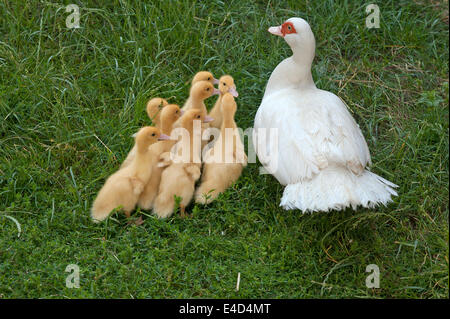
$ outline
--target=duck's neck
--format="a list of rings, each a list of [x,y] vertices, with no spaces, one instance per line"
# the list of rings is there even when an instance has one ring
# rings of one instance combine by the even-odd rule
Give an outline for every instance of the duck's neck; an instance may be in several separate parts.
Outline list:
[[[233,159],[231,157],[238,144],[240,140],[238,136],[239,134],[236,128],[237,128],[236,124],[234,120],[234,114],[227,113],[224,117],[222,122],[220,138],[219,142],[217,142],[217,147],[222,147],[222,162],[226,162]]]
[[[303,89],[315,88],[316,87],[312,76],[311,69],[311,63],[306,62],[306,61],[299,60],[298,62],[296,58],[293,54],[292,58],[295,63],[296,67],[297,74],[296,75],[296,83],[295,83],[298,88]]]
[[[201,124],[195,123],[190,123],[184,128],[188,131],[189,135],[189,140],[185,141],[184,140],[183,149],[189,149],[189,162],[192,163],[196,162],[194,163],[200,162],[200,157],[199,157],[201,150]],[[188,145],[186,143],[187,141]],[[195,127],[193,126],[196,125]]]
[[[224,93],[220,92],[220,93],[214,105],[209,114],[216,120],[220,122],[222,117],[221,112],[221,103]]]
[[[226,114],[223,119],[222,126],[221,125],[221,130],[222,134],[225,134],[225,129],[228,128],[235,128],[236,126],[234,119],[234,114]]]
[[[148,179],[148,175],[149,176],[151,172],[149,168],[151,166],[149,163],[149,157],[150,153],[149,146],[151,145],[146,144],[144,145],[137,145],[137,150],[136,155],[134,161],[134,171],[137,177],[138,177],[144,180]]]
[[[309,47],[310,48],[292,48],[293,55],[291,57],[295,69],[298,73],[298,85],[301,87],[308,87],[315,86],[312,76],[311,70],[312,64],[315,54],[315,44],[313,40]]]
[[[205,104],[204,105],[204,100],[194,95],[194,96],[191,97],[191,104],[193,109],[197,109],[200,110],[206,114],[207,114],[207,110]]]
[[[162,133],[166,135],[170,135],[172,129],[173,123],[172,121],[163,120],[162,122],[161,120],[161,129]]]
[[[165,152],[170,150],[173,145],[177,143],[176,142],[175,140],[165,140],[157,142],[160,143],[162,145],[161,152]],[[162,126],[161,130],[163,134],[170,136],[171,134],[175,123],[170,123],[170,124],[166,122],[162,122]]]
[[[293,50],[294,54],[290,57],[284,60],[275,68],[270,77],[267,85],[264,97],[265,97],[276,91],[284,89],[291,88],[303,91],[317,88],[316,87],[312,76],[311,69],[312,61],[314,57],[314,51],[310,52],[301,52],[301,50]]]
[[[220,104],[222,100],[223,96],[225,93],[220,92],[218,98],[216,102],[216,104],[220,105]]]

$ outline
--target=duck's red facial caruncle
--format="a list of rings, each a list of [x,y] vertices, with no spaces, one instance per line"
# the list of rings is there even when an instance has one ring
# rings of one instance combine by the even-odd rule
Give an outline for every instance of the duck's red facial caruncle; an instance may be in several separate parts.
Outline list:
[[[280,26],[275,27],[271,27],[267,30],[271,33],[279,36],[284,37],[288,34],[292,34],[297,33],[297,32],[292,22],[287,21]]]
[[[283,37],[287,35],[285,34],[290,34],[297,33],[295,28],[292,22],[286,22],[282,24],[281,28],[281,32],[283,35]]]

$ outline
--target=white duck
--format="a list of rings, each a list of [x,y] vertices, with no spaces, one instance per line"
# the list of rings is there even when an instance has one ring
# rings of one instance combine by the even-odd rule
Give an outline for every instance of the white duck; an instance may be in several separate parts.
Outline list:
[[[270,33],[283,37],[293,51],[293,55],[280,63],[271,74],[260,106],[255,116],[253,141],[258,157],[263,165],[282,185],[286,185],[280,204],[284,209],[299,209],[305,212],[339,210],[351,206],[354,210],[359,205],[366,207],[373,207],[381,203],[385,205],[391,200],[391,195],[398,195],[393,189],[396,185],[366,169],[371,163],[369,149],[359,127],[340,98],[334,94],[317,88],[312,78],[311,67],[315,54],[315,38],[308,23],[300,18],[291,18],[280,26],[268,28]],[[268,132],[264,137],[260,129],[277,129],[278,137],[272,140]]]

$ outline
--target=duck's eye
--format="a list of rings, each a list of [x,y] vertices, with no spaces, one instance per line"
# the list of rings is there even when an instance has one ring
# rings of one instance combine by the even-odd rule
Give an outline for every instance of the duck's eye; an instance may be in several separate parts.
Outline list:
[[[287,28],[290,32],[292,28],[290,25],[289,26],[288,24]]]

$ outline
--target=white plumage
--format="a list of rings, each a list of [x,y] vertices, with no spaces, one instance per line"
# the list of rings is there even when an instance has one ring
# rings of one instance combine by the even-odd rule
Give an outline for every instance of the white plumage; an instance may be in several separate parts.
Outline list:
[[[311,73],[311,66],[315,51],[315,39],[307,22],[299,18],[290,18],[282,26],[269,28],[269,32],[284,37],[294,54],[280,63],[270,76],[263,99],[255,117],[254,128],[254,143],[258,157],[263,165],[273,174],[282,185],[286,185],[280,205],[286,209],[299,209],[305,212],[339,210],[350,206],[355,209],[359,205],[366,207],[373,207],[378,204],[385,204],[391,201],[391,195],[398,195],[393,189],[396,185],[366,169],[371,163],[369,149],[359,127],[349,112],[343,101],[333,93],[319,89],[315,86]],[[273,128],[278,130],[278,139],[270,140],[268,132],[265,137],[257,131],[262,128]]]

